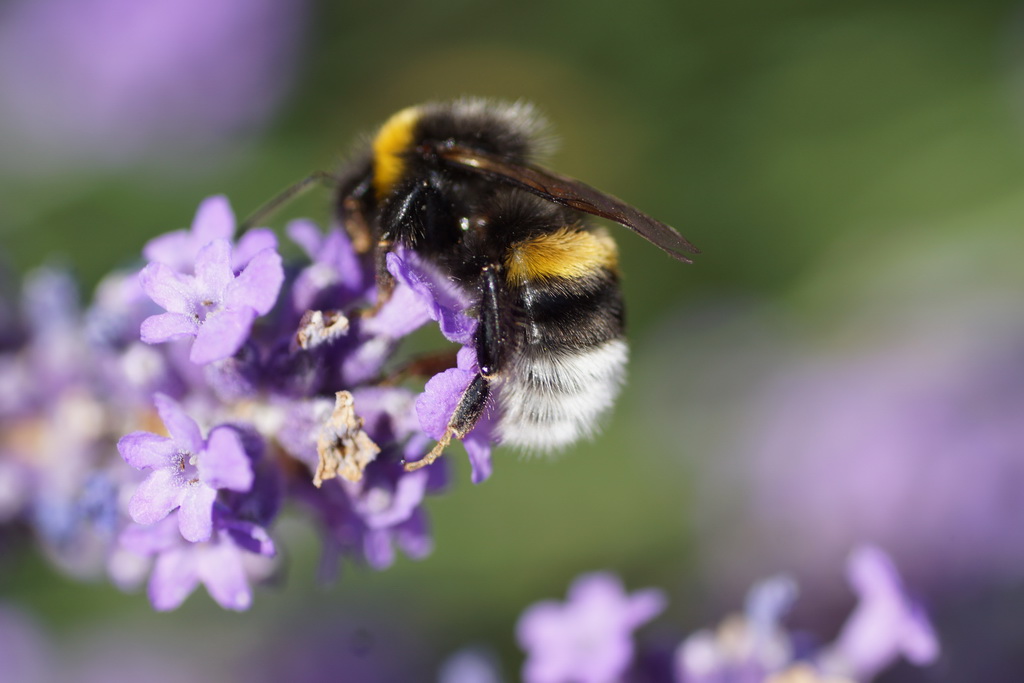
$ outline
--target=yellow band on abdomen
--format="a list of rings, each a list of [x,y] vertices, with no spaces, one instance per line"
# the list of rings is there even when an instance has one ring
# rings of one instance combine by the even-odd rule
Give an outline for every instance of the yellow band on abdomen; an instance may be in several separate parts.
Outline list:
[[[614,270],[617,266],[617,248],[611,237],[602,231],[589,232],[570,227],[563,227],[553,232],[515,244],[511,247],[505,260],[506,276],[510,284],[521,285],[532,280],[555,278],[579,279],[587,276],[600,268]]]

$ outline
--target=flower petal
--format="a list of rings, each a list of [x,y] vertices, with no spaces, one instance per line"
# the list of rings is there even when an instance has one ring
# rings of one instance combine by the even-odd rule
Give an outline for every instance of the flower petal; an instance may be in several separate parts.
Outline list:
[[[363,289],[366,272],[352,243],[347,234],[335,227],[329,230],[322,244],[322,253],[317,260],[330,264],[337,269],[344,285],[354,292]]]
[[[149,525],[130,524],[123,530],[118,539],[118,544],[121,549],[140,556],[147,557],[155,555],[181,544],[181,538],[177,521],[166,516],[164,519],[156,523]]]
[[[265,249],[256,254],[236,279],[225,289],[224,302],[225,307],[252,307],[261,315],[268,313],[274,306],[284,280],[284,272],[280,255],[272,249]]]
[[[202,292],[203,296],[219,301],[225,288],[234,278],[234,274],[231,268],[231,244],[225,239],[215,239],[201,248],[196,256],[195,269],[197,288]]]
[[[207,485],[216,489],[226,488],[238,491],[248,491],[252,486],[254,476],[250,460],[244,449],[241,439],[235,429],[227,426],[219,426],[211,431],[205,451],[198,460],[197,465],[201,479]]]
[[[488,479],[492,473],[491,453],[492,449],[490,435],[482,433],[480,429],[475,429],[462,440],[472,468],[471,480],[473,484],[478,484]]]
[[[161,393],[156,393],[153,398],[157,410],[164,424],[179,450],[194,454],[198,453],[204,449],[204,441],[199,426],[182,408],[176,401]]]
[[[249,230],[241,236],[233,250],[231,262],[233,271],[238,272],[246,267],[255,255],[265,250],[277,250],[277,239],[273,232],[266,228],[256,228]]]
[[[859,680],[870,680],[879,672],[890,665],[901,655],[918,665],[932,663],[939,655],[938,639],[924,611],[906,594],[897,568],[887,553],[875,546],[861,546],[850,555],[847,568],[848,580],[858,594],[859,602],[843,626],[832,648],[834,654],[854,672]]]
[[[394,491],[390,495],[389,504],[383,510],[376,510],[364,500],[357,501],[356,506],[358,511],[368,526],[373,529],[386,529],[404,522],[410,518],[423,500],[426,490],[429,474],[425,471],[421,470],[417,472],[403,474],[396,483]]]
[[[209,315],[199,330],[190,352],[190,360],[194,363],[202,365],[230,357],[238,351],[247,339],[257,312],[250,308],[237,308],[218,311]]]
[[[365,534],[363,540],[363,552],[367,562],[373,569],[380,570],[386,569],[394,563],[395,553],[389,531],[382,529],[370,529]]]
[[[315,260],[323,242],[323,237],[320,230],[314,222],[307,219],[298,219],[289,222],[285,227],[285,231],[289,238],[302,249],[310,260]]]
[[[637,590],[628,597],[628,605],[625,609],[624,623],[634,628],[639,626],[651,620],[663,611],[667,605],[667,599],[663,591],[652,588]]]
[[[430,309],[425,305],[421,296],[403,283],[399,283],[388,300],[373,317],[364,320],[363,329],[369,334],[385,336],[389,338],[399,338],[411,333],[431,320]]]
[[[155,609],[162,611],[173,610],[180,606],[199,583],[198,569],[196,565],[196,548],[186,546],[167,551],[158,556],[151,576],[148,593],[151,603]]]
[[[226,196],[220,195],[214,195],[203,200],[198,207],[191,226],[191,232],[194,238],[195,247],[200,247],[214,240],[230,240],[234,233],[236,225],[234,213]],[[195,258],[195,253],[188,254],[188,259]]]
[[[148,344],[157,344],[177,338],[196,335],[199,329],[199,325],[193,316],[179,313],[166,313],[150,316],[143,321],[140,328],[140,340]]]
[[[210,540],[213,528],[212,516],[213,506],[217,494],[216,490],[202,483],[194,483],[189,486],[183,498],[178,514],[179,529],[183,537],[190,542],[198,542]]]
[[[436,440],[441,438],[445,431],[460,398],[472,379],[473,374],[458,368],[451,368],[435,375],[426,383],[423,393],[418,396],[415,403],[416,413],[423,431]]]
[[[149,263],[139,274],[139,281],[144,292],[156,303],[169,312],[186,314],[190,315],[194,313],[195,307],[194,303],[198,297],[196,285],[194,278],[178,273],[163,263]]]
[[[536,647],[542,647],[544,643],[551,641],[558,634],[563,620],[564,607],[561,603],[551,600],[531,604],[521,614],[516,625],[516,639],[522,648],[529,651]]]
[[[139,524],[151,524],[157,522],[165,517],[174,509],[179,506],[184,495],[184,491],[178,484],[173,470],[166,468],[155,470],[138,487],[129,502],[128,511],[132,519]]]
[[[125,462],[136,469],[142,469],[149,468],[154,469],[168,466],[177,449],[172,439],[147,432],[137,431],[123,437],[118,441],[117,448]]]
[[[421,559],[429,555],[433,548],[433,544],[426,518],[421,509],[417,509],[408,520],[394,529],[394,538],[396,543],[406,555],[414,559]]]
[[[276,553],[276,548],[272,538],[263,527],[248,521],[233,519],[219,519],[218,526],[223,532],[229,534],[233,543],[242,550],[267,557],[274,557]]]
[[[190,232],[183,229],[160,235],[150,240],[143,248],[143,255],[147,261],[160,262],[173,267],[181,263],[190,263],[194,260],[195,252],[194,244],[195,240]]]
[[[400,282],[404,283],[414,290],[427,305],[431,318],[438,322],[443,335],[450,340],[463,344],[469,344],[472,340],[477,323],[476,319],[469,317],[465,312],[471,303],[465,292],[456,285],[454,281],[441,272],[420,260],[415,253],[408,250],[399,250],[386,255],[388,271]]]
[[[252,590],[248,582],[240,550],[222,536],[222,541],[203,549],[199,562],[200,577],[212,598],[223,608],[240,611],[248,609],[252,602]]]

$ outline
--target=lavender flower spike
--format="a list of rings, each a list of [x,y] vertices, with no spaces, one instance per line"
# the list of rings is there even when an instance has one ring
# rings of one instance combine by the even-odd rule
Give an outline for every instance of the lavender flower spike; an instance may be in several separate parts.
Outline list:
[[[284,277],[281,258],[273,249],[265,249],[256,254],[237,277],[233,273],[231,263],[231,244],[223,239],[215,239],[201,249],[196,257],[194,276],[182,275],[161,262],[150,263],[139,275],[144,293],[169,312],[148,317],[141,325],[141,341],[152,344],[189,336],[195,337],[189,357],[195,364],[206,364],[232,356],[247,341],[254,319],[269,312],[276,302]]]
[[[517,638],[528,654],[523,670],[523,680],[527,683],[605,683],[621,679],[633,658],[632,631],[664,610],[666,600],[660,591],[653,589],[642,590],[628,596],[617,576],[607,573],[594,573],[578,577],[570,587],[566,604],[549,601],[535,604],[524,612],[517,625]]]
[[[253,470],[238,433],[232,427],[220,426],[213,429],[206,441],[202,438],[198,425],[169,397],[158,393],[153,399],[170,437],[140,431],[121,437],[117,447],[126,462],[137,469],[151,469],[152,473],[136,490],[129,503],[129,515],[139,524],[154,524],[177,508],[179,529],[185,539],[192,542],[205,541],[211,537],[213,505],[219,488],[246,492],[253,484]]]

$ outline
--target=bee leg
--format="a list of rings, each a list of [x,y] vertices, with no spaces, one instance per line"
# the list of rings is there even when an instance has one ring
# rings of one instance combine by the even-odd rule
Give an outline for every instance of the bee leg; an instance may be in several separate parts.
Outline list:
[[[479,306],[479,322],[474,339],[478,366],[483,377],[490,378],[501,372],[506,364],[506,357],[508,353],[507,334],[508,323],[503,318],[510,308],[504,303],[505,292],[502,288],[501,265],[491,264],[483,269],[481,279],[481,300]]]
[[[506,325],[502,320],[503,312],[509,310],[502,305],[503,293],[501,286],[501,266],[492,264],[484,268],[481,279],[482,287],[479,315],[480,319],[474,339],[479,370],[463,393],[442,437],[431,451],[422,459],[405,465],[406,471],[413,471],[431,464],[441,456],[453,438],[462,439],[474,428],[485,410],[490,394],[491,384],[506,364],[508,352]]]
[[[372,190],[372,169],[368,161],[365,165],[349,170],[339,184],[335,209],[338,220],[349,235],[354,247],[358,253],[366,253],[370,251],[374,243],[372,224],[368,217],[369,212],[368,203]]]
[[[418,461],[405,463],[405,471],[414,471],[430,465],[440,457],[453,438],[462,439],[474,428],[482,415],[486,406],[490,393],[490,379],[478,374],[473,378],[461,397],[442,437],[428,454]]]
[[[392,246],[392,241],[384,237],[378,241],[374,256],[375,265],[376,297],[375,305],[363,314],[367,316],[375,315],[390,299],[396,286],[395,277],[387,270],[386,257]]]
[[[362,254],[369,252],[373,244],[372,231],[366,216],[366,211],[361,200],[354,196],[343,197],[340,203],[339,215],[341,215],[344,228],[349,237],[356,252]]]

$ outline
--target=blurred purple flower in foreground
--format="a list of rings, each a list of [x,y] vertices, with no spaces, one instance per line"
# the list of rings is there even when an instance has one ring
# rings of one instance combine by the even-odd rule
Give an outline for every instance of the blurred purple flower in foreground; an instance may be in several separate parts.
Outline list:
[[[866,683],[903,657],[918,667],[933,663],[939,655],[938,641],[925,614],[905,595],[899,576],[887,555],[875,547],[861,547],[851,555],[848,566],[850,580],[860,600],[834,644],[814,648],[805,637],[789,632],[781,623],[797,596],[797,585],[789,578],[777,577],[757,583],[749,592],[745,613],[725,619],[717,630],[701,630],[685,638],[675,649],[672,668],[644,667],[645,650],[633,647],[633,631],[665,609],[665,599],[660,591],[649,589],[628,595],[615,575],[601,573],[582,576],[572,583],[566,603],[541,602],[525,610],[517,626],[518,638],[527,653],[522,679],[528,682],[559,683],[610,683],[627,680],[672,683]]]
[[[201,204],[190,229],[160,235],[144,247],[149,262],[138,274],[113,274],[104,280],[91,307],[79,313],[74,288],[63,273],[43,273],[27,280],[21,316],[15,315],[0,357],[0,522],[27,522],[61,566],[80,574],[106,571],[116,584],[129,589],[148,579],[150,600],[157,609],[175,609],[201,583],[225,609],[247,609],[252,601],[252,586],[275,572],[274,525],[285,506],[307,515],[322,532],[324,579],[337,572],[339,559],[351,559],[381,570],[391,566],[398,550],[417,559],[433,548],[423,500],[445,486],[445,463],[411,473],[403,467],[428,451],[438,422],[446,422],[464,386],[445,380],[476,362],[466,347],[459,352],[459,367],[439,373],[420,396],[398,385],[389,364],[401,338],[433,319],[453,342],[469,343],[475,324],[450,282],[410,253],[395,253],[388,263],[398,282],[392,297],[377,310],[370,255],[358,253],[337,227],[324,234],[307,221],[292,222],[287,231],[310,258],[284,267],[271,232],[255,228],[235,241],[234,215],[224,197],[212,197]],[[490,475],[491,430],[486,422],[466,439],[476,482]]]
[[[848,562],[848,580],[858,596],[858,605],[847,621],[828,655],[830,667],[847,673],[858,680],[869,680],[901,656],[918,666],[934,662],[938,655],[938,641],[928,618],[921,606],[910,600],[904,590],[901,579],[890,558],[877,547],[866,546],[855,551]]]
[[[274,0],[18,0],[4,4],[0,13],[0,130],[5,140],[21,142],[30,153],[29,161],[48,154],[65,160],[80,157],[90,160],[129,161],[144,153],[179,154],[198,151],[266,122],[286,91],[304,21],[305,3]]]
[[[663,612],[667,601],[661,592],[652,588],[628,594],[613,573],[592,573],[575,579],[565,602],[546,601],[527,607],[516,628],[527,659],[520,680],[571,683],[868,683],[903,657],[916,666],[931,665],[940,652],[926,616],[906,596],[891,560],[878,548],[862,547],[851,555],[847,570],[860,600],[833,643],[823,645],[809,633],[791,631],[783,623],[797,596],[796,582],[782,575],[761,581],[750,589],[743,614],[729,615],[717,628],[699,630],[683,638],[666,639],[664,628],[654,647],[641,638],[635,646],[633,632]],[[373,617],[334,614],[325,622],[313,617],[283,624],[277,619],[271,632],[238,642],[251,644],[256,650],[199,646],[212,632],[209,624],[197,623],[179,643],[163,632],[148,644],[127,633],[109,633],[93,643],[85,659],[71,655],[21,614],[0,603],[0,660],[17,681],[139,681],[146,659],[170,680],[194,680],[199,672],[177,666],[161,667],[170,652],[218,681],[311,681],[343,680],[374,681],[437,680],[441,683],[500,683],[504,678],[496,653],[479,645],[463,648],[440,662],[437,678],[424,674],[432,657],[418,646],[429,640],[406,631],[407,622],[391,624]],[[243,577],[257,575],[257,567],[243,565],[215,545],[185,543],[170,518],[157,524],[165,544],[177,545],[185,555],[175,555],[167,565],[186,564],[185,574],[175,568],[154,596],[154,602],[183,600],[193,582],[203,581],[219,601],[241,609],[252,596]],[[376,648],[354,636],[368,632],[388,634],[379,640],[389,646]],[[158,538],[135,526],[133,543]]]
[[[517,626],[518,641],[528,654],[522,678],[529,683],[556,683],[574,681],[581,683],[599,683],[618,680],[632,661],[634,649],[632,638],[633,631],[656,616],[664,609],[666,600],[660,591],[652,589],[643,590],[631,595],[627,594],[618,578],[608,573],[596,573],[578,577],[570,587],[567,602],[561,603],[551,601],[534,604],[523,613]]]
[[[898,573],[887,555],[876,547],[862,547],[853,552],[848,561],[849,581],[858,595],[859,603],[844,625],[836,641],[822,648],[809,650],[780,624],[796,597],[796,585],[786,577],[770,579],[755,585],[748,595],[746,614],[725,620],[716,632],[702,631],[688,637],[677,651],[677,664],[681,683],[777,683],[869,681],[904,657],[918,667],[934,663],[940,653],[937,638],[923,609],[906,596]]]

